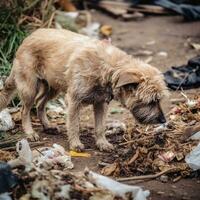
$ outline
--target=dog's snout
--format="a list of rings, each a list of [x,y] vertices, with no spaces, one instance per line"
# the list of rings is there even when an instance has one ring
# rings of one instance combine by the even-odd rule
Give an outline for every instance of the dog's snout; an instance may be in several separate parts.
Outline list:
[[[163,123],[161,124],[166,123],[166,119],[164,115],[163,115],[159,117],[159,123]]]

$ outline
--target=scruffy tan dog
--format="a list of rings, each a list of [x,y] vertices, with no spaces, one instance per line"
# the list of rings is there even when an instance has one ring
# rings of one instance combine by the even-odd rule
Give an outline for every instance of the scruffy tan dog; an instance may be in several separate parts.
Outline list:
[[[44,29],[38,29],[24,40],[17,52],[14,61],[12,70],[10,75],[5,82],[5,86],[0,95],[0,109],[6,107],[16,90],[19,94],[23,103],[22,114],[22,124],[24,131],[31,140],[36,140],[40,137],[32,128],[30,116],[30,110],[34,103],[36,104],[39,119],[43,125],[44,129],[56,129],[50,125],[46,115],[45,108],[47,101],[53,98],[61,92],[65,93],[65,99],[68,106],[68,114],[67,119],[68,131],[68,136],[71,149],[83,150],[84,146],[79,139],[79,113],[82,106],[92,104],[94,109],[96,138],[96,143],[100,150],[112,150],[113,146],[106,140],[104,133],[104,122],[108,104],[113,98],[121,102],[133,115],[139,123],[165,123],[165,118],[160,106],[160,101],[166,92],[166,87],[161,72],[155,68],[143,62],[133,58],[117,48],[106,42],[92,39],[66,30]]]

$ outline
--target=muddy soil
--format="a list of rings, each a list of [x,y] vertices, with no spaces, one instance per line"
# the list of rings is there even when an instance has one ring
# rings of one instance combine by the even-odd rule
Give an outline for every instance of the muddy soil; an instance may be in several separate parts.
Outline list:
[[[94,21],[97,21],[103,24],[111,25],[113,29],[112,43],[121,48],[131,55],[135,55],[140,50],[146,50],[154,52],[151,56],[152,58],[151,64],[157,67],[163,72],[172,66],[180,65],[186,63],[188,59],[198,55],[198,52],[189,46],[190,41],[196,42],[200,42],[200,22],[183,22],[182,17],[176,16],[166,16],[162,17],[156,16],[149,16],[140,21],[123,22],[117,19],[114,19],[100,12],[95,11],[92,13]],[[200,200],[200,180],[196,179],[183,179],[176,183],[171,182],[163,183],[157,180],[155,180],[139,183],[139,185],[143,186],[151,191],[151,195],[150,199],[155,200],[172,200],[187,199]],[[85,144],[87,152],[91,153],[91,158],[72,158],[75,165],[74,171],[84,170],[85,167],[89,167],[90,169],[98,172],[99,170],[98,164],[103,153],[99,152],[95,146],[94,137],[94,131],[93,127],[94,121],[91,107],[83,108],[81,115],[81,141]],[[118,102],[112,102],[110,108],[107,121],[111,121],[116,119],[125,122],[128,120],[133,121],[129,112],[121,108]],[[68,150],[67,138],[64,133],[66,132],[64,125],[60,127],[63,134],[57,135],[48,135],[42,132],[41,135],[46,140],[48,144],[57,143],[61,144]],[[171,99],[181,97],[180,92],[172,92],[172,96],[164,101],[163,105],[164,107],[165,113],[167,113],[172,105],[169,100]],[[185,92],[189,95],[197,94],[200,90],[190,90]],[[163,52],[163,51],[167,53],[167,57],[159,55],[159,52]],[[150,56],[139,56],[145,60]],[[113,114],[113,109],[118,111]],[[133,184],[130,181],[129,184]]]

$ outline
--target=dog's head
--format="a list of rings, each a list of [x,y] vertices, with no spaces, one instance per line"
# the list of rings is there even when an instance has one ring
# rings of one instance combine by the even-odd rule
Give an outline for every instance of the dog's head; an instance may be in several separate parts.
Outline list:
[[[137,121],[144,124],[152,124],[165,123],[166,121],[165,117],[161,108],[160,102],[163,97],[167,94],[166,86],[162,75],[160,71],[155,68],[145,64],[146,63],[139,62],[139,66],[133,68],[129,67],[125,67],[119,71],[114,76],[115,82],[114,97],[118,100],[128,109],[129,109]]]

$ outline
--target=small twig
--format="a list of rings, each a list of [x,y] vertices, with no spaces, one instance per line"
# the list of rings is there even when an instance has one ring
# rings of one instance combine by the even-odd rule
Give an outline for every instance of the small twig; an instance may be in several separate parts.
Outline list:
[[[133,161],[134,163],[137,158],[138,158],[139,154],[139,150],[137,149],[135,154],[133,156],[128,162],[127,164],[129,165],[133,163]]]
[[[154,179],[160,177],[161,175],[169,173],[180,170],[179,168],[171,168],[166,170],[153,175],[136,176],[131,177],[119,178],[115,179],[118,181],[122,181],[120,182],[127,181],[139,180]]]
[[[174,179],[173,180],[174,183],[179,181],[182,177],[183,176],[179,176]]]
[[[40,141],[36,142],[33,142],[29,143],[30,147],[32,148],[45,144],[45,142],[41,142]],[[9,147],[1,148],[1,150],[8,151],[12,151],[16,150],[16,146],[13,146]]]
[[[39,150],[40,149],[35,148],[34,149],[38,152],[43,156],[45,155]]]
[[[53,12],[48,22],[47,28],[51,28],[50,27],[52,24],[53,18],[54,20],[55,12]]]
[[[150,139],[156,135],[151,135],[141,138],[132,140],[118,144],[121,146],[128,144],[134,143],[140,141],[142,141],[146,139]]]

